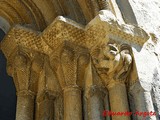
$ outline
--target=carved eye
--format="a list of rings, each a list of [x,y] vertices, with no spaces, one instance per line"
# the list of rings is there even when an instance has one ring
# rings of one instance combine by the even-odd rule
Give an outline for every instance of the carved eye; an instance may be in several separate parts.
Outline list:
[[[112,44],[110,47],[110,50],[117,51],[119,50],[114,46]]]

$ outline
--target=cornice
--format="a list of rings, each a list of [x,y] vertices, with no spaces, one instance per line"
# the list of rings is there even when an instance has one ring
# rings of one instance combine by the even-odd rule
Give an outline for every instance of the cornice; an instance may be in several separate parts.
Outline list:
[[[84,26],[81,25],[69,19],[60,16],[55,19],[52,24],[51,24],[42,32],[34,31],[30,29],[20,26],[16,26],[11,29],[8,34],[5,38],[2,43],[2,49],[6,56],[10,56],[11,52],[14,48],[15,47],[20,45],[49,55],[50,54],[54,52],[58,47],[66,41],[73,43],[76,45],[88,48],[90,50],[94,49],[98,45],[103,43],[107,43],[110,39],[114,39],[114,41],[118,41],[118,42],[130,44],[130,45],[135,44],[142,47],[145,42],[149,39],[149,37],[146,32],[142,29],[138,27],[129,25],[119,25],[115,17],[110,11],[105,10],[101,11],[100,11],[99,15],[94,18],[88,25]]]

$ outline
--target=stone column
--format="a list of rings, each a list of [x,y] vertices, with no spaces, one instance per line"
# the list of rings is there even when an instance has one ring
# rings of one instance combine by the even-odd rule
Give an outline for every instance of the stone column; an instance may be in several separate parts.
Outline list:
[[[134,87],[132,87],[132,91],[131,89],[130,93],[133,97],[135,106],[135,113],[138,112],[136,113],[145,112],[150,112],[154,113],[155,112],[153,104],[150,90],[147,90],[149,91],[143,89],[139,82],[135,83]],[[147,115],[145,118],[143,115],[139,115],[137,114],[134,116],[138,119],[137,120],[147,119],[145,120],[156,120],[156,115],[151,116]]]
[[[62,88],[63,88],[64,104],[64,120],[82,120],[82,100],[81,89],[80,89],[83,82],[84,76],[85,71],[86,61],[85,57],[80,57],[86,54],[86,49],[76,46],[73,44],[66,42],[62,48],[61,55],[60,53],[60,58],[61,62],[60,63],[59,70],[61,69],[57,75]],[[60,73],[61,71],[61,75]]]
[[[26,90],[22,90],[24,91],[17,92],[17,103],[16,116],[16,120],[33,120],[34,110],[34,100],[35,96],[33,92]]]
[[[101,89],[96,87],[97,86],[92,86],[90,89],[89,95],[88,106],[88,114],[89,120],[105,120],[105,117],[102,115],[105,108],[104,107],[104,99],[105,95],[103,91],[99,90]]]
[[[82,120],[82,108],[81,93],[81,89],[77,86],[73,86],[69,87],[65,87],[63,92],[64,96],[64,120]]]
[[[125,83],[115,82],[114,83],[110,83],[107,87],[109,92],[109,96],[111,111],[114,112],[118,113],[119,112],[125,112],[125,116],[124,113],[121,117],[120,115],[116,115],[112,116],[112,120],[130,120],[131,113],[130,115],[129,112],[129,108],[127,95]]]
[[[16,116],[16,120],[33,120],[34,108],[34,100],[35,96],[33,91],[29,89],[30,84],[31,86],[30,77],[30,66],[31,62],[27,54],[28,51],[26,50],[25,52],[22,48],[21,50],[16,50],[13,56],[12,61],[8,61],[9,66],[8,69],[8,73],[13,77],[16,88],[17,94],[17,105]]]

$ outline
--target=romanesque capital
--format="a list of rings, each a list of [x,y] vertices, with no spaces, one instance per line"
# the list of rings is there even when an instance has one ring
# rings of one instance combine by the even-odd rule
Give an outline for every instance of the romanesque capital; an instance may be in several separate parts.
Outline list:
[[[13,77],[15,84],[17,92],[25,90],[28,90],[29,87],[30,77],[31,72],[30,74],[31,61],[26,51],[19,48],[16,49],[18,50],[15,50],[10,58],[8,59],[7,64],[7,70],[9,75]]]
[[[114,42],[113,43],[103,44],[100,48],[96,48],[93,52],[92,54],[93,58],[93,64],[94,64],[97,71],[97,72],[105,84],[107,85],[113,82],[127,82],[126,80],[131,68],[132,60],[131,49],[129,45],[125,44],[121,44],[121,45]]]
[[[88,50],[88,49],[78,46],[69,42],[65,42],[59,49],[57,53],[53,53],[53,56],[50,57],[51,65],[57,75],[57,77],[62,88],[63,90],[65,87],[72,86],[77,86],[81,87],[83,86],[85,70],[87,66],[88,65],[90,60],[90,56]]]

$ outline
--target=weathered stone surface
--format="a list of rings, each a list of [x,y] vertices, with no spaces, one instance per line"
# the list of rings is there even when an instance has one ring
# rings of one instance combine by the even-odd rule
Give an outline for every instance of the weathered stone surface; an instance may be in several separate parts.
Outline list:
[[[40,0],[17,0],[10,2],[6,0],[0,0],[0,25],[7,34],[1,44],[1,48],[7,59],[7,66],[8,74],[13,77],[17,92],[17,105],[16,120],[78,120],[103,120],[107,119],[118,120],[139,120],[143,119],[150,120],[157,120],[160,113],[160,95],[159,90],[160,86],[159,79],[160,66],[159,59],[159,37],[159,25],[152,20],[158,21],[159,17],[150,18],[150,15],[157,14],[160,8],[156,8],[157,12],[150,10],[149,3],[153,7],[160,6],[160,3],[153,0],[153,3],[149,2],[134,0],[112,0],[67,0],[50,0],[46,1]],[[105,109],[115,112],[134,112],[138,111],[143,112],[156,112],[157,115],[144,117],[139,115],[108,116],[105,118],[102,114]]]

